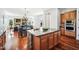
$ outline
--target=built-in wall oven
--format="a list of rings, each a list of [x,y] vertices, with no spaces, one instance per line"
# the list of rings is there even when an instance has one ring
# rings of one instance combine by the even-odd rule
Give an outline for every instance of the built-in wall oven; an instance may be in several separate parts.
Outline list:
[[[73,20],[66,20],[65,23],[65,30],[70,31],[75,31],[75,21]]]

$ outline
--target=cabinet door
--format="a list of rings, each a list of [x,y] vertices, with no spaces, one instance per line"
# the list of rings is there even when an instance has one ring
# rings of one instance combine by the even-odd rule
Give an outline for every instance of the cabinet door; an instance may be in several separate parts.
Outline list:
[[[34,46],[32,46],[34,50],[40,50],[40,38],[35,36],[33,38],[33,44],[32,45]]]
[[[58,43],[58,33],[56,31],[54,34],[54,45],[55,47]]]
[[[61,38],[61,33],[62,32],[58,31],[58,44]]]
[[[49,42],[49,49],[53,48],[54,44],[54,40],[53,36],[54,36],[52,32],[50,35],[49,33],[49,40],[48,38]]]
[[[69,13],[65,13],[65,19],[68,20],[69,20]]]
[[[65,20],[65,15],[63,14],[61,14],[61,23],[64,24]]]
[[[68,19],[75,20],[76,18],[76,11],[72,11],[74,12],[70,12],[69,15],[70,18]]]
[[[61,35],[64,35],[65,33],[65,29],[63,28],[61,28]]]
[[[41,50],[47,50],[48,48],[48,35],[45,35],[41,37]]]

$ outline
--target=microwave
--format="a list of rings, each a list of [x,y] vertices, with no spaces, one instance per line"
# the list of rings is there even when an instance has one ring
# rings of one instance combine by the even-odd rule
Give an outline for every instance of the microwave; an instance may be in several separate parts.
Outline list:
[[[66,20],[65,23],[65,30],[71,31],[75,31],[75,21],[73,20]]]
[[[75,21],[73,20],[66,20],[66,24],[70,24],[74,25]]]

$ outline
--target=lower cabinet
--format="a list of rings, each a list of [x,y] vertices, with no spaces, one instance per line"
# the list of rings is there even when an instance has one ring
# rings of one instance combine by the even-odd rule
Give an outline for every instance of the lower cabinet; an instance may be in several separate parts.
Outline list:
[[[48,48],[49,47],[50,50],[53,46],[54,48],[54,36],[53,38],[54,34],[52,32],[49,36],[49,42],[48,40],[49,44]]]
[[[61,35],[65,35],[65,28],[61,27],[60,30],[61,28]]]
[[[52,33],[47,34],[40,36],[36,36],[38,37],[34,36],[33,39],[33,46],[32,46],[34,50],[47,50],[52,48],[58,44],[60,42],[58,40],[60,39],[59,36],[60,33],[58,32],[54,32]]]
[[[45,50],[48,49],[48,35],[43,35],[45,36],[41,36],[41,41],[40,43],[41,47],[40,45],[41,50]]]
[[[54,46],[57,45],[58,41],[58,33],[56,31],[54,34]]]
[[[33,36],[32,48],[34,50],[40,50],[40,38],[35,36]]]

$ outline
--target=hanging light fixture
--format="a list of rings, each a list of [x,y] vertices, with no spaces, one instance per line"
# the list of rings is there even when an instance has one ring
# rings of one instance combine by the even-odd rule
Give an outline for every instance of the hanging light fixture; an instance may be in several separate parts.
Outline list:
[[[26,19],[27,21],[27,13],[26,15],[27,12],[25,7],[24,10],[24,14],[23,19]]]
[[[26,7],[25,10],[25,14],[24,14],[26,17]]]

